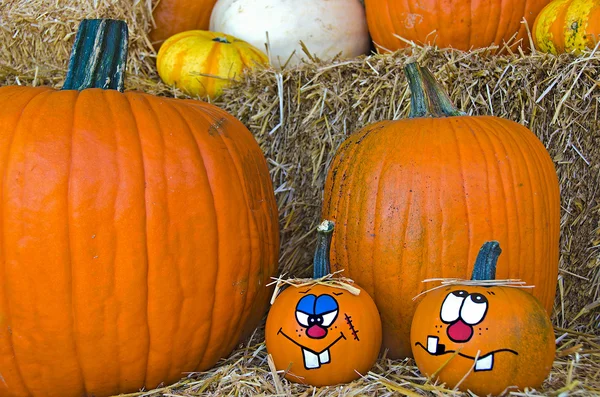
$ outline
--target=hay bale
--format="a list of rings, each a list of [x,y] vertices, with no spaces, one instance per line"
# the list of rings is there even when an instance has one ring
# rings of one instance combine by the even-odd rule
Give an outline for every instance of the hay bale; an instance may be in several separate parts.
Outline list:
[[[155,52],[148,38],[148,33],[153,25],[152,14],[153,0],[136,0],[132,1],[112,0],[96,0],[92,1],[72,0],[3,0],[0,9],[0,68],[14,79],[20,75],[37,75],[55,82],[60,82],[66,72],[69,56],[79,22],[86,18],[113,18],[127,21],[129,28],[129,59],[127,69],[131,75],[155,75],[154,62]]]

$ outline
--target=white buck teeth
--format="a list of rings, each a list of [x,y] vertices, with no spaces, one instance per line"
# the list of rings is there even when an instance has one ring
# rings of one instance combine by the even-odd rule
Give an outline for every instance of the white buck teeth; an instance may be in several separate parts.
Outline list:
[[[433,337],[429,336],[427,339],[427,348],[428,352],[432,354],[436,354],[437,350],[437,347],[439,339],[438,337]]]
[[[330,358],[329,349],[326,350],[317,355],[311,352],[306,349],[302,349],[303,353],[304,361],[305,368],[310,369],[318,368],[322,365],[330,362]]]
[[[478,359],[475,365],[475,371],[487,371],[492,369],[493,367],[493,352],[492,354],[488,354],[488,355]]]
[[[330,362],[329,351],[330,350],[326,350],[319,354],[319,360],[321,364],[326,364]]]
[[[319,357],[315,354],[305,349],[303,349],[303,354],[305,367],[310,369],[315,368],[319,368],[320,366]]]

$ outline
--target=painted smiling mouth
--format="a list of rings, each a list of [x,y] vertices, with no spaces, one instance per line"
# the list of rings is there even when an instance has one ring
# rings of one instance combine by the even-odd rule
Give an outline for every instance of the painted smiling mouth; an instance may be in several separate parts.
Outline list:
[[[302,345],[297,342],[282,331],[282,328],[280,328],[277,334],[280,334],[289,340],[293,343],[301,348],[303,356],[304,365],[306,369],[316,369],[321,367],[321,365],[328,364],[331,360],[330,353],[329,349],[339,341],[342,339],[347,340],[342,331],[340,332],[340,336],[333,341],[333,342],[320,352],[317,352]]]
[[[414,346],[419,346],[429,353],[430,355],[437,356],[456,353],[456,354],[468,359],[475,360],[475,356],[471,356],[458,352],[457,354],[455,350],[447,350],[445,345],[439,343],[439,338],[434,336],[428,336],[427,341],[427,346],[424,346],[421,342],[416,342]],[[492,370],[494,365],[494,355],[501,352],[507,352],[518,356],[518,352],[511,349],[499,349],[488,353],[485,355],[477,358],[474,369],[475,372],[488,371]]]

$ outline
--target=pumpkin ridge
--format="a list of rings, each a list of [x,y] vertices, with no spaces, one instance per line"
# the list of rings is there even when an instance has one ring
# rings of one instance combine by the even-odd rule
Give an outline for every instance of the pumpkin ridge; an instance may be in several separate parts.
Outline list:
[[[537,160],[534,168],[537,178],[543,185],[539,187],[544,189],[541,195],[541,203],[547,211],[546,213],[550,212],[555,205],[551,203],[547,194],[553,190],[550,187],[548,178],[545,178],[540,175],[542,169],[547,169],[550,175],[556,177],[556,172],[553,165],[551,168],[547,165],[553,162],[549,154],[547,154],[549,162],[543,161],[541,157],[546,149],[543,143],[536,136],[535,139],[526,139],[525,143],[529,148],[529,153],[534,153],[535,157],[531,160]],[[542,252],[547,252],[551,242],[554,240],[553,246],[558,250],[558,231],[553,232],[555,237],[550,237],[547,227],[545,232],[549,237],[543,240],[540,247]],[[554,292],[550,298],[545,296],[540,300],[543,306],[550,315],[554,300]],[[555,279],[552,277],[545,277],[548,287],[555,286]],[[558,258],[555,259],[556,267],[555,272],[558,273]],[[532,172],[528,165],[527,173],[529,176]],[[536,280],[536,287],[543,287]],[[560,192],[556,195],[560,198]],[[555,186],[559,186],[557,181]],[[552,256],[557,256],[558,252]]]
[[[32,102],[38,98],[41,94],[45,93],[49,96],[50,90],[37,90],[27,101],[22,107],[19,115],[15,121],[9,145],[7,147],[5,156],[3,156],[5,163],[0,188],[0,197],[4,197],[5,186],[7,178],[8,162],[13,145],[16,132],[23,119],[23,115]],[[24,378],[23,373],[19,364],[19,359],[15,351],[12,332],[8,332],[9,345],[11,350],[14,362],[14,366],[17,375],[21,382],[20,383],[21,388],[25,390],[28,395],[33,395]],[[3,304],[6,308],[5,317],[8,323],[12,324],[11,319],[12,319],[10,303],[6,291],[6,282],[3,288],[2,298]],[[3,234],[0,239],[0,251],[2,266],[2,275],[6,275],[5,243]],[[0,223],[4,231],[4,213],[5,209],[4,204],[4,198],[0,202]],[[19,86],[19,91],[23,88]]]
[[[499,186],[501,187],[501,200],[507,204],[516,201],[516,193],[513,189],[513,199],[511,202],[508,198],[507,190],[512,190],[506,188],[506,176],[498,163],[499,157],[508,157],[508,151],[502,140],[495,136],[493,132],[482,118],[473,118],[469,120],[478,127],[477,128],[483,130],[482,134],[477,134],[477,139],[480,144],[479,135],[486,138],[490,151],[493,151],[495,160],[493,166],[498,179],[500,180]],[[518,211],[515,211],[517,221],[514,223],[509,222],[509,213],[508,208],[503,211],[504,224],[506,228],[502,236],[498,236],[498,239],[502,240],[506,251],[505,256],[510,256],[511,239],[507,237],[511,234],[509,230],[511,224],[515,224],[517,228],[519,237],[521,235],[520,230],[520,223],[518,217]],[[515,182],[513,176],[514,171],[511,163],[507,162],[507,168],[515,186]],[[489,210],[492,208],[491,197],[488,193],[487,197]],[[488,175],[487,182],[488,191],[492,191]],[[492,236],[496,236],[492,228]],[[486,174],[488,173],[489,165],[486,169]],[[520,247],[515,252],[521,252]],[[501,147],[503,153],[499,152]],[[490,213],[490,219],[492,219],[491,212]],[[491,119],[495,116],[489,116]],[[486,165],[488,163],[486,157]],[[499,143],[500,149],[497,145]]]
[[[73,148],[74,146],[73,137],[75,133],[75,119],[78,113],[78,105],[81,101],[81,91],[78,91],[75,97],[73,106],[69,107],[72,113],[69,115],[65,115],[65,119],[71,120],[71,126],[68,128],[70,137],[69,162],[66,179],[66,216],[65,225],[67,232],[66,244],[69,255],[69,260],[70,288],[68,295],[70,298],[70,305],[71,329],[74,353],[75,359],[81,380],[81,385],[83,389],[83,395],[88,395],[88,387],[85,380],[84,371],[82,367],[82,360],[77,335],[77,320],[75,300],[74,287],[75,280],[73,263],[72,240],[71,226],[69,220],[69,215],[71,212],[71,200],[70,196],[71,188],[71,173],[73,165]]]
[[[520,151],[519,144],[513,139],[511,131],[504,127],[503,123],[498,119],[492,116],[486,118],[497,127],[489,130],[498,141],[505,151],[506,156],[511,156],[514,160],[507,162],[507,167],[510,171],[510,175],[513,188],[511,189],[513,193],[515,202],[519,200],[519,195],[514,187],[521,183],[515,176],[523,173],[521,166],[515,164],[514,156],[519,156],[519,161],[523,159],[523,153]],[[514,251],[520,253],[516,262],[520,265],[516,272],[521,272],[523,263],[527,263],[527,258],[523,258],[523,250],[521,250],[521,238],[524,232],[521,226],[521,219],[518,210],[515,211],[516,222],[515,222],[517,233],[519,237],[517,240],[518,246]],[[508,243],[503,243],[506,249],[505,255],[511,255],[510,247]],[[506,272],[510,275],[513,271],[514,267],[509,267]],[[499,135],[498,131],[502,131]]]
[[[347,150],[345,158],[339,156],[341,164],[344,168],[341,171],[338,167],[339,183],[339,187],[349,183],[350,176],[348,172],[353,165],[355,155],[359,146],[356,142],[366,137],[371,132],[367,128],[360,136],[350,135],[345,142],[348,142]],[[329,214],[323,218],[331,219],[338,225],[346,225],[348,222],[349,209],[344,196],[340,193],[335,195],[337,202],[333,208],[335,209],[335,214]],[[338,247],[345,257],[345,263],[349,263],[348,258],[347,243],[346,236],[342,239],[337,239],[335,234],[332,243],[334,247],[331,251],[331,261],[335,270],[339,270],[338,266],[337,253]],[[332,181],[332,188],[335,186],[334,181]],[[344,270],[349,273],[349,268]],[[341,192],[341,188],[336,190]],[[355,144],[350,147],[351,143]]]
[[[116,180],[111,219],[119,219],[119,210],[125,201],[130,203],[131,196],[139,196],[140,200],[135,200],[135,211],[146,217],[145,206],[145,190],[141,183],[134,187],[129,183],[135,177],[145,177],[140,139],[137,134],[131,131],[139,131],[138,124],[128,99],[129,95],[122,95],[110,90],[100,92],[107,107],[106,115],[107,123],[113,127],[115,154],[114,159]],[[131,367],[121,364],[121,360],[131,356],[138,358],[145,356],[149,335],[147,318],[140,322],[131,320],[139,318],[137,308],[126,308],[119,306],[119,310],[109,319],[105,329],[111,330],[113,322],[121,321],[122,327],[131,330],[134,325],[146,323],[146,332],[145,336],[143,329],[137,328],[138,340],[143,342],[127,349],[127,344],[124,340],[122,331],[114,330],[115,348],[119,362],[115,364],[117,368],[116,372],[117,386],[120,391],[129,384],[135,384],[139,389],[144,383],[133,383],[140,382],[144,379],[139,376],[132,378]],[[130,270],[125,262],[120,262],[124,255],[129,256],[129,250],[120,248],[114,245],[125,232],[116,222],[110,222],[113,230],[109,233],[112,238],[111,246],[115,247],[112,252],[111,263],[113,275],[111,296],[115,302],[122,302],[131,299],[128,293],[118,293],[124,286],[119,287],[119,280],[123,279],[122,275]],[[130,283],[127,288],[135,288],[141,302],[147,302],[147,292],[139,293],[146,289],[141,287],[141,280],[147,288],[147,272],[148,267],[146,230],[147,226],[145,221],[135,224],[136,235],[133,244],[140,244],[145,247],[136,251],[138,255],[135,261],[131,261],[128,266],[135,266],[136,271],[142,274],[146,273],[139,281]],[[120,150],[130,144],[135,145],[136,153],[135,160],[138,164],[134,167],[127,167],[128,153]],[[125,185],[137,190],[137,194],[124,192]],[[138,305],[146,308],[143,313],[147,313],[147,304]],[[122,121],[119,117],[121,114],[125,115]],[[145,364],[138,367],[145,368]],[[107,305],[113,304],[107,301]],[[134,312],[135,316],[130,315]]]
[[[468,263],[473,263],[471,249],[473,238],[472,221],[470,216],[471,206],[469,203],[469,196],[465,184],[465,173],[463,157],[461,154],[461,144],[454,123],[448,123],[448,127],[450,131],[449,134],[453,134],[457,157],[457,163],[460,173],[460,177],[463,194],[461,196],[463,199],[465,212],[464,212],[468,233],[467,241],[465,245],[466,249],[466,254],[464,257],[468,257]]]
[[[534,171],[539,180],[538,168],[530,166],[530,160],[528,156],[526,156],[521,145],[519,145],[516,141],[512,131],[508,129],[506,123],[496,119],[492,119],[498,128],[504,131],[504,135],[505,139],[510,139],[514,144],[515,152],[520,157],[519,161],[522,162],[526,171],[525,174],[527,178],[527,183],[533,209],[531,212],[532,216],[532,223],[534,226],[531,231],[533,240],[535,247],[532,251],[533,258],[532,260],[534,264],[537,263],[536,259],[539,249],[539,244],[536,237],[536,228],[538,221],[536,215],[536,209],[540,206],[536,204],[535,196],[536,195],[533,189],[533,184],[532,175]],[[526,265],[524,260],[520,260],[518,270],[519,274],[527,274],[525,268],[529,265]],[[528,144],[529,139],[523,139],[524,143]],[[535,274],[531,275],[535,279],[537,278]]]
[[[239,181],[245,204],[249,208],[253,207],[249,200],[248,193],[249,188],[244,181],[247,181],[243,177],[243,170],[240,174],[241,167],[237,163],[242,161],[242,156],[241,152],[237,147],[234,139],[231,146],[218,131],[214,135],[222,141],[227,150],[228,155],[232,163]],[[242,309],[237,320],[232,319],[232,324],[236,323],[236,327],[229,327],[234,336],[238,332],[238,337],[245,319],[244,313],[249,313],[246,307],[250,293],[250,284],[251,275],[257,269],[253,268],[254,259],[254,249],[249,249],[250,255],[249,264],[246,276],[248,286],[243,301],[240,306]],[[252,236],[259,227],[255,219],[252,215],[252,210],[247,212],[247,220],[248,236]],[[208,118],[205,110],[204,116],[211,122],[211,127],[213,126],[214,116],[218,117],[217,114],[210,114]],[[222,338],[221,342],[234,339],[230,337],[228,338]],[[261,256],[264,251],[261,246]],[[233,156],[232,153],[238,154],[238,156]],[[230,350],[228,345],[226,350]],[[251,245],[251,241],[248,243]]]
[[[144,189],[144,198],[143,202],[144,210],[144,226],[145,238],[141,239],[144,241],[146,273],[145,295],[146,307],[146,328],[148,343],[147,341],[146,354],[146,362],[142,385],[146,387],[149,365],[149,357],[151,350],[151,328],[149,318],[150,306],[149,308],[150,301],[149,297],[150,293],[149,277],[148,277],[150,270],[150,255],[148,247],[148,210],[147,201],[148,203],[147,189]],[[145,162],[142,140],[140,134],[141,129],[139,128],[138,115],[134,110],[131,100],[131,93],[127,92],[124,96],[134,123],[138,143],[140,150],[140,161],[144,178],[144,183],[147,183],[147,168]]]
[[[202,146],[197,139],[191,124],[180,110],[180,104],[170,101],[166,103],[178,117],[185,127],[187,133],[194,144],[196,154],[202,165],[209,189],[211,193],[211,202],[213,205],[213,212],[215,215],[215,225],[217,230],[216,237],[216,260],[218,265],[222,256],[221,240],[219,232],[219,221],[218,212],[216,206],[215,192],[208,169],[205,162],[204,154],[202,151]],[[213,335],[213,324],[215,324],[214,317],[214,310],[217,297],[216,292],[213,297],[213,301],[211,305],[211,313],[209,317],[212,320],[206,338],[205,346],[201,354],[198,355],[200,363],[206,359],[207,352],[210,348]],[[220,270],[220,266],[216,266],[214,287],[215,293],[217,288]],[[148,104],[157,118],[160,112],[154,106],[151,100],[147,100]],[[179,307],[177,324],[181,322],[183,308],[183,304]],[[168,376],[172,369],[173,359],[172,355],[167,371]],[[206,122],[206,116],[198,108],[194,109],[204,117],[202,117]],[[181,291],[185,290],[181,287],[181,279],[178,272],[178,281]],[[164,143],[164,135],[161,127],[161,136]],[[175,344],[173,343],[173,354],[175,354]],[[166,171],[163,166],[163,175],[166,175]]]

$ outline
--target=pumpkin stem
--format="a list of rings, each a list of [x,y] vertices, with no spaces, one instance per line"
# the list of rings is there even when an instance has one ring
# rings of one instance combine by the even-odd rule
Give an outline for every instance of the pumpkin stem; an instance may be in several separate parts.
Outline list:
[[[124,92],[124,77],[127,58],[128,30],[125,21],[106,19],[90,19],[81,21],[71,53],[66,80],[61,90],[81,90],[92,88],[112,89]]]
[[[331,273],[331,269],[329,256],[330,254],[330,247],[334,228],[334,224],[332,221],[324,220],[317,228],[318,235],[317,240],[317,246],[313,263],[313,278],[316,279],[324,277]]]
[[[216,37],[211,41],[222,43],[231,44],[226,37],[222,37],[218,36],[220,37]]]
[[[453,104],[441,85],[426,67],[421,67],[416,62],[412,62],[405,65],[404,70],[407,77],[409,86],[411,93],[411,105],[410,118],[425,117],[444,117],[465,115],[465,113],[458,110]]]
[[[484,280],[495,280],[496,276],[496,267],[498,259],[502,251],[500,245],[497,241],[490,241],[483,244],[477,256],[472,274],[471,280],[483,281]]]

